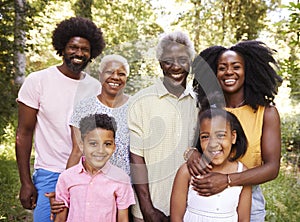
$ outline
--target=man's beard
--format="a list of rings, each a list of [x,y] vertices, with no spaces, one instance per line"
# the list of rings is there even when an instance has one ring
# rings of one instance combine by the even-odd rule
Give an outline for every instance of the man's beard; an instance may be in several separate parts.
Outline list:
[[[78,58],[77,56],[78,59],[82,59],[83,61],[84,62],[80,64],[76,64],[72,63],[72,59],[76,58],[76,56],[70,56],[72,57],[65,56],[63,57],[65,62],[67,66],[71,71],[75,73],[79,73],[85,69],[89,62],[86,57],[82,57]]]

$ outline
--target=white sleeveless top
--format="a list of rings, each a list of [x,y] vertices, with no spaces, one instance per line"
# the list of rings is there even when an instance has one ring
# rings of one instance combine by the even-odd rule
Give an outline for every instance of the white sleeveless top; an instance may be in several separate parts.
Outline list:
[[[184,222],[238,222],[237,208],[239,200],[239,196],[243,187],[239,186],[230,187],[219,193],[208,197],[198,195],[198,193],[192,189],[190,185],[188,193],[187,208],[184,217]],[[237,172],[242,172],[243,168],[243,164],[240,162],[238,162],[238,167]]]

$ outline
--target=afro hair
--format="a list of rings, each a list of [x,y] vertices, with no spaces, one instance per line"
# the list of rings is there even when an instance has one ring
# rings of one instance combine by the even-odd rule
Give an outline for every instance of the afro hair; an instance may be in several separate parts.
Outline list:
[[[78,17],[72,17],[61,22],[57,26],[53,32],[52,41],[54,48],[59,56],[62,56],[62,54],[68,41],[73,37],[81,37],[86,39],[90,42],[91,48],[91,59],[93,59],[100,55],[105,47],[105,43],[101,29],[96,26],[92,21],[86,18]]]

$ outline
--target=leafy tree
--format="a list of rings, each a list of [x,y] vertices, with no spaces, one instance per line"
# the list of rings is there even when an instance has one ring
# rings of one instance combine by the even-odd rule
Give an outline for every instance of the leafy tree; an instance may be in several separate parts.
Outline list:
[[[75,11],[75,15],[87,18],[92,19],[92,13],[91,9],[92,9],[93,0],[77,0],[73,6],[72,9]]]
[[[237,42],[246,39],[248,40],[257,38],[260,32],[266,25],[266,18],[267,12],[273,10],[278,4],[279,0],[266,1],[260,0],[243,0],[239,1],[229,0],[218,0],[214,1],[206,0],[192,0],[188,1],[193,5],[187,12],[180,15],[178,20],[173,23],[189,30],[190,34],[194,39],[196,49],[200,50],[207,47],[207,46],[219,44],[225,45]],[[178,0],[180,3],[182,0]]]
[[[2,140],[5,132],[5,128],[12,119],[16,109],[16,104],[15,100],[17,92],[17,87],[14,83],[15,73],[13,68],[14,54],[14,2],[9,0],[5,1],[1,1],[0,6],[1,9],[0,14],[0,44],[1,48],[0,53],[0,68],[1,72],[0,79],[0,143]]]
[[[154,53],[152,51],[155,45],[159,33],[163,32],[163,29],[155,23],[156,17],[154,14],[149,0],[134,0],[130,1],[124,0],[118,1],[100,0],[94,2],[93,15],[93,19],[102,29],[104,33],[107,45],[104,54],[120,54],[129,60],[131,70],[126,89],[128,93],[132,94],[150,84],[152,77],[157,75]],[[97,67],[98,61],[96,61],[93,68],[92,66],[93,73],[97,73]]]
[[[297,105],[300,100],[300,92],[299,88],[300,82],[300,27],[300,5],[299,0],[297,4],[292,2],[288,4],[290,5],[284,6],[291,12],[288,18],[277,23],[277,38],[285,41],[288,46],[290,52],[289,57],[281,61],[281,70],[282,74],[290,83],[291,93],[291,97]]]

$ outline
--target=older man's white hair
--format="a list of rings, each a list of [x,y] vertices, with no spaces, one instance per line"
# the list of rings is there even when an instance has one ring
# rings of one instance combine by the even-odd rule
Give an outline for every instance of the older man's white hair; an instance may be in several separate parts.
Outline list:
[[[192,61],[194,59],[195,53],[194,45],[190,39],[189,39],[188,35],[181,31],[173,31],[175,32],[161,34],[162,35],[159,40],[156,51],[156,56],[158,60],[161,60],[161,56],[162,56],[165,49],[170,45],[174,43],[177,43],[185,46],[187,51],[189,55],[189,59]]]
[[[126,76],[128,76],[130,72],[130,67],[128,61],[123,56],[115,54],[110,54],[112,55],[107,55],[102,58],[99,66],[99,72],[102,73],[107,64],[108,63],[113,61],[120,62],[125,68],[126,72]]]

